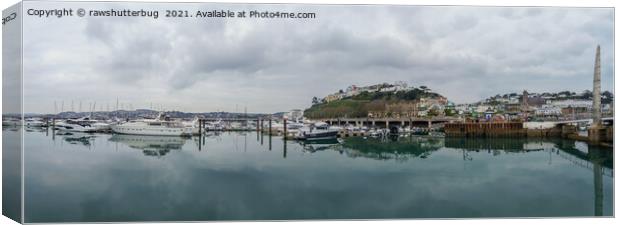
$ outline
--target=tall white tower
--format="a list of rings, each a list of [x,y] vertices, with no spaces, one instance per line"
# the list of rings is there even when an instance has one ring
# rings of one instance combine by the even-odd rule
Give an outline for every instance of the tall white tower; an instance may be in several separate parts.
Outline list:
[[[597,46],[595,62],[594,74],[593,83],[593,122],[592,126],[595,127],[600,127],[601,125],[601,82],[600,59],[600,46]]]

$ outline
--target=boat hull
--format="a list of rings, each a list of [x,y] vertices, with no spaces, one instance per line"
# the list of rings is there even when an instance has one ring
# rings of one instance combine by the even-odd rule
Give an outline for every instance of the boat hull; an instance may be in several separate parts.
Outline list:
[[[301,140],[310,141],[325,140],[336,139],[338,134],[338,131],[334,130],[335,131],[330,131],[311,133],[301,133],[300,136],[297,137],[297,139]]]
[[[184,128],[182,127],[178,128],[168,127],[153,127],[131,126],[125,126],[120,125],[116,126],[112,126],[111,128],[114,133],[123,134],[138,135],[161,136],[185,136],[193,134],[192,128]]]
[[[88,126],[83,126],[75,124],[58,124],[60,125],[56,125],[56,128],[61,131],[72,132],[82,132],[86,133],[95,132],[98,130],[94,127]]]

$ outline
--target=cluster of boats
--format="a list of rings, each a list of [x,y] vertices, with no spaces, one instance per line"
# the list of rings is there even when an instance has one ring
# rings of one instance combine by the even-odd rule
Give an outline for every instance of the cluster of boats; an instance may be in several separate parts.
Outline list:
[[[386,137],[392,135],[402,136],[417,135],[441,136],[443,133],[432,129],[415,127],[409,127],[373,128],[369,128],[365,126],[358,127],[360,126],[347,125],[342,127],[340,126],[333,126],[323,122],[314,122],[316,123],[308,122],[304,123],[297,122],[287,123],[287,130],[295,134],[294,137],[299,140],[329,140],[333,139],[335,140],[340,133],[363,133],[373,137]],[[281,131],[283,125],[276,122],[272,122],[271,129],[275,129]]]
[[[273,120],[270,122],[258,124],[253,120],[225,122],[221,120],[213,121],[202,121],[202,127],[200,121],[197,117],[190,121],[177,119],[173,119],[161,112],[157,117],[151,119],[147,118],[132,120],[121,120],[116,118],[105,120],[99,120],[88,117],[73,119],[55,120],[51,121],[38,118],[28,118],[23,120],[6,118],[3,121],[3,126],[18,126],[33,127],[52,127],[60,132],[65,132],[69,133],[76,132],[92,133],[99,132],[111,132],[119,134],[136,135],[173,136],[185,136],[200,135],[200,131],[241,131],[266,130],[270,132],[284,132],[286,129],[286,134],[300,140],[308,141],[317,140],[329,140],[336,139],[341,132],[349,133],[362,132],[374,137],[383,137],[396,134],[401,135],[425,135],[429,134],[429,129],[403,127],[383,128],[376,128],[360,127],[349,125],[343,127],[337,126],[332,126],[324,122],[319,122],[292,120],[285,123]]]
[[[88,133],[103,132],[101,133],[111,132],[119,134],[138,135],[175,136],[184,136],[199,135],[202,128],[205,131],[248,131],[257,130],[258,124],[254,121],[240,121],[225,123],[220,120],[208,122],[204,122],[200,128],[199,119],[195,117],[193,121],[174,120],[162,113],[160,113],[156,118],[150,119],[127,120],[123,121],[118,119],[102,120],[98,120],[88,117],[49,121],[45,121],[39,118],[28,118],[23,121],[24,127],[52,127],[59,132],[81,132]],[[337,127],[332,127],[325,123],[321,122],[313,123],[309,122],[305,123],[297,121],[292,121],[285,124],[289,133],[294,133],[296,139],[305,140],[313,140],[336,139],[337,135],[341,128]],[[271,124],[266,123],[262,124],[262,129],[284,130],[284,124],[277,121],[272,121]],[[22,126],[22,121],[17,119],[5,119],[2,126]]]
[[[153,119],[145,119],[129,120],[123,121],[118,119],[102,120],[98,120],[87,117],[72,119],[45,121],[39,118],[28,118],[23,121],[23,126],[28,127],[52,127],[60,132],[82,132],[86,133],[103,132],[112,132],[120,134],[143,135],[172,136],[186,136],[194,134],[198,134],[199,130],[198,125],[198,118],[191,121],[187,121],[173,120],[162,113]],[[14,119],[3,120],[3,126],[21,126],[21,120]]]

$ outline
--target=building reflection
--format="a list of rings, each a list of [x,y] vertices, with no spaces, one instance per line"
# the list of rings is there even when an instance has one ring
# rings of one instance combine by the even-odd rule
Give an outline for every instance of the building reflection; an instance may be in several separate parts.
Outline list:
[[[349,157],[355,158],[360,157],[382,160],[387,160],[406,161],[412,158],[426,158],[434,152],[444,147],[444,138],[414,136],[408,137],[395,137],[383,138],[372,138],[356,137],[346,139],[342,145],[342,151]]]
[[[594,216],[603,216],[603,176],[613,177],[614,172],[613,167],[613,151],[593,146],[589,146],[585,143],[572,140],[563,139],[543,140],[513,139],[477,139],[455,138],[446,138],[446,147],[450,148],[461,149],[468,151],[474,151],[487,150],[496,155],[498,150],[511,152],[548,151],[568,161],[577,166],[585,169],[592,170],[593,176],[594,210]],[[473,160],[470,156],[467,160]]]
[[[594,208],[594,216],[603,216],[603,202],[604,198],[603,191],[603,176],[607,176],[613,178],[614,171],[613,168],[613,151],[606,149],[602,149],[595,146],[588,146],[586,145],[578,146],[577,142],[569,140],[563,140],[558,143],[558,148],[562,150],[557,152],[560,155],[567,152],[570,157],[562,157],[570,161],[574,164],[580,167],[592,170],[593,178]]]
[[[521,138],[503,138],[482,139],[460,138],[443,138],[421,137],[412,137],[370,138],[356,137],[348,138],[342,143],[301,143],[303,150],[312,153],[320,151],[331,150],[339,151],[349,157],[355,158],[360,157],[381,160],[388,160],[405,161],[415,158],[423,159],[428,157],[434,152],[443,148],[448,149],[459,150],[463,152],[463,160],[468,161],[475,160],[470,153],[485,152],[494,156],[509,153],[549,152],[549,163],[551,163],[551,156],[555,155],[573,164],[578,167],[592,171],[593,177],[594,209],[593,215],[602,217],[604,208],[603,176],[613,178],[613,151],[601,148],[572,140],[560,139],[544,139],[536,140]]]

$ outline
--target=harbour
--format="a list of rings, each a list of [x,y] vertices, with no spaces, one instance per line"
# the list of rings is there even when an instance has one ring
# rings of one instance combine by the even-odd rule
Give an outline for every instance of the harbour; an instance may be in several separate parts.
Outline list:
[[[592,91],[586,90],[579,94],[568,91],[553,93],[530,93],[525,89],[521,95],[514,93],[494,96],[471,104],[455,104],[439,93],[433,92],[426,86],[414,87],[403,81],[363,86],[351,85],[323,98],[313,97],[311,106],[305,110],[295,109],[286,112],[253,114],[250,118],[245,107],[243,113],[232,113],[233,117],[224,118],[208,116],[204,113],[189,113],[178,111],[156,111],[151,109],[119,110],[117,97],[115,111],[103,110],[95,112],[96,102],[90,104],[90,115],[73,111],[73,101],[71,101],[71,111],[64,111],[64,101],[62,101],[60,113],[43,115],[39,117],[3,114],[3,127],[18,126],[51,128],[53,136],[57,130],[63,132],[109,132],[132,135],[177,136],[203,136],[210,131],[253,131],[283,136],[283,139],[318,140],[363,136],[402,136],[435,134],[440,136],[497,138],[506,137],[532,137],[565,138],[583,141],[606,148],[613,148],[614,109],[614,94],[608,91],[601,93],[601,77],[600,46],[596,47]],[[587,135],[580,135],[579,130],[587,131]],[[179,115],[186,118],[173,117],[168,113]],[[54,112],[57,112],[57,105],[54,101]],[[188,120],[187,115],[194,117]],[[119,117],[121,112],[125,117]]]
[[[19,223],[57,223],[264,222],[324,220],[380,220],[451,220],[541,218],[612,220],[615,216],[615,76],[614,7],[596,7],[357,4],[291,4],[100,2],[50,2],[24,1],[5,11],[18,16],[5,24],[2,100],[3,215]],[[80,9],[75,18],[53,17],[63,9]]]
[[[210,131],[201,137],[152,136],[99,133],[78,133],[53,136],[43,128],[3,127],[3,139],[8,140],[22,134],[30,141],[25,142],[26,183],[26,213],[26,222],[51,221],[55,222],[140,221],[248,220],[313,219],[430,218],[506,217],[607,216],[613,215],[613,153],[579,141],[554,138],[512,138],[476,139],[460,137],[433,137],[424,135],[372,137],[351,137],[336,141],[298,141],[254,131],[232,132]]]

